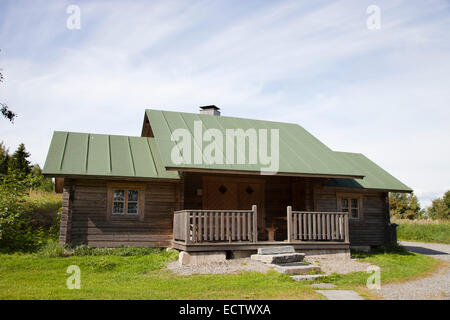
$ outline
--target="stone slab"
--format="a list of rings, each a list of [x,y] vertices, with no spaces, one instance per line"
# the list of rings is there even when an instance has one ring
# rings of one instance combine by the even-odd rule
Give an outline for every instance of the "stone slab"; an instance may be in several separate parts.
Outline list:
[[[318,274],[314,275],[295,275],[290,277],[296,281],[303,281],[314,280],[318,278],[325,276],[323,275]]]
[[[315,284],[311,284],[310,286],[315,288],[322,289],[332,289],[336,287],[337,286],[331,283],[313,283]]]
[[[360,296],[358,294],[358,293],[352,290],[316,290],[316,292],[321,294],[325,296],[328,300],[365,300]]]
[[[274,264],[273,267],[276,271],[284,274],[293,275],[304,275],[310,273],[311,271],[320,272],[320,267],[317,266],[312,264],[300,263],[290,263],[288,264],[284,264],[280,265]]]
[[[260,255],[271,255],[287,253],[295,253],[295,251],[294,247],[290,246],[280,246],[278,247],[273,247],[259,248],[257,253]]]

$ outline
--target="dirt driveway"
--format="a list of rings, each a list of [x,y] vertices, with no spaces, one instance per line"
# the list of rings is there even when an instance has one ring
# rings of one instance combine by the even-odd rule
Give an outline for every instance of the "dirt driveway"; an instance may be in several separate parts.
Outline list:
[[[409,242],[401,241],[400,244],[410,251],[426,255],[438,259],[443,260],[447,262],[447,266],[440,269],[437,273],[432,276],[403,283],[386,285],[381,288],[381,294],[384,298],[389,299],[401,300],[410,299],[418,300],[429,299],[441,299],[450,300],[450,245],[443,244],[429,243]]]

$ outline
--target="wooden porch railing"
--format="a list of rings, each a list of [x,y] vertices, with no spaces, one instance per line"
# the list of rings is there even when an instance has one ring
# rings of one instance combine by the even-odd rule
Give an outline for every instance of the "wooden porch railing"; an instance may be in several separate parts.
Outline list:
[[[349,241],[348,212],[312,212],[292,211],[292,207],[288,205],[287,210],[288,232],[288,242],[297,241],[343,241],[348,243]]]
[[[183,241],[187,244],[191,243],[195,243],[219,241],[242,241],[257,242],[257,208],[254,204],[251,210],[186,210],[176,211],[174,214],[173,228],[174,240]]]

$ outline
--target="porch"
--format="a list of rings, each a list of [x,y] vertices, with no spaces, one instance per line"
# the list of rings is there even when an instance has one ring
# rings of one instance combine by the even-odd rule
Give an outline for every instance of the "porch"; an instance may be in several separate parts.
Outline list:
[[[349,249],[349,239],[348,212],[329,212],[293,211],[289,205],[286,209],[286,215],[283,219],[287,229],[287,238],[281,241],[268,240],[263,236],[266,231],[270,233],[270,227],[262,230],[258,226],[258,207],[254,204],[250,210],[183,210],[174,212],[172,246],[177,249],[190,252],[201,251],[235,251],[242,250],[251,251],[259,248],[286,245],[292,246],[297,250],[334,250]]]

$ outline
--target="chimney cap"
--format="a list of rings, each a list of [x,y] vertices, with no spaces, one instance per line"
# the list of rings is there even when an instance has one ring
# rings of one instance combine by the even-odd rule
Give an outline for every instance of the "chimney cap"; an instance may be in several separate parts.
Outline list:
[[[209,109],[220,110],[220,108],[214,105],[208,105],[204,106],[200,106],[200,109],[205,110]]]

